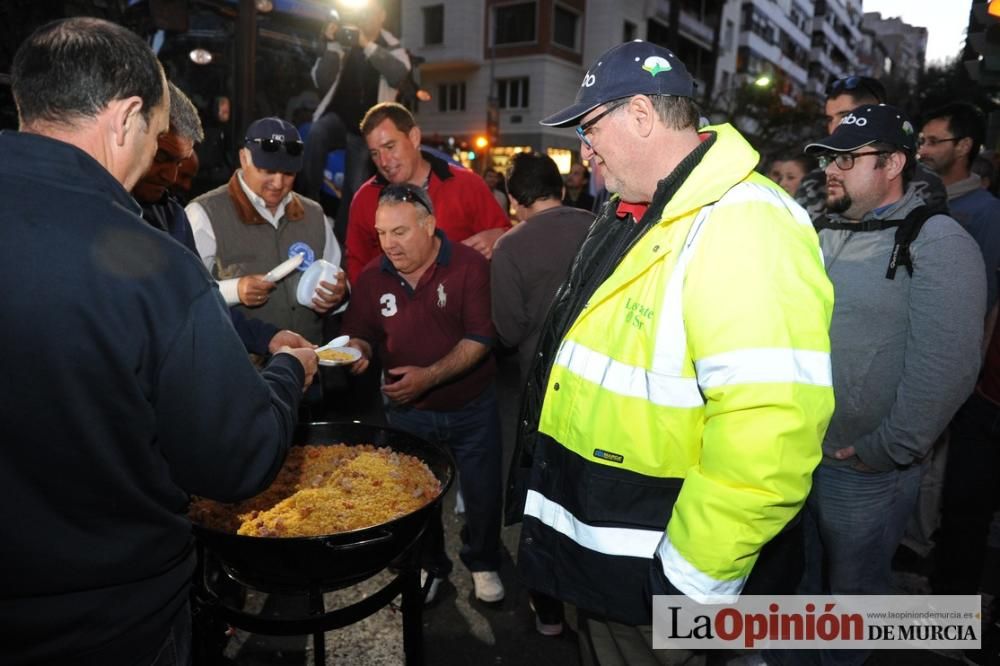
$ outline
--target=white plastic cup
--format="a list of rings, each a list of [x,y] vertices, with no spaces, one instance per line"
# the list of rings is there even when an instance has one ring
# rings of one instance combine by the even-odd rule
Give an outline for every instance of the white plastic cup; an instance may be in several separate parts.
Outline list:
[[[322,259],[318,259],[309,266],[300,279],[296,295],[297,300],[302,306],[311,307],[313,298],[317,295],[318,290],[322,289],[319,283],[324,281],[333,284],[337,283],[337,274],[340,269],[337,265]]]

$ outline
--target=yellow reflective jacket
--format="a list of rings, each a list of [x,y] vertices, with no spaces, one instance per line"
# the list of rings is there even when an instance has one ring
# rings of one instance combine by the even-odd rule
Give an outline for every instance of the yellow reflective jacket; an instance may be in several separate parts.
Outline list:
[[[525,503],[520,562],[530,585],[607,616],[627,621],[641,617],[643,571],[658,553],[666,577],[679,590],[700,601],[738,596],[762,547],[796,516],[810,489],[812,471],[821,459],[821,443],[833,409],[828,332],[834,297],[809,216],[776,185],[753,171],[759,156],[731,126],[723,125],[704,129],[717,138],[658,216],[660,221],[634,243],[613,272],[586,301],[560,343],[548,376],[538,425],[539,439]]]

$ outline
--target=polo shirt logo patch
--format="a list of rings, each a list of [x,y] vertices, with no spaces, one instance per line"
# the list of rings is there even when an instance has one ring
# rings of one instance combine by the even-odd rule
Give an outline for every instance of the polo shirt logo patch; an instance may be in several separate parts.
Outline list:
[[[385,317],[393,317],[398,311],[395,294],[390,293],[386,293],[381,296],[379,300],[383,307],[380,312]]]
[[[447,303],[447,295],[444,289],[443,283],[439,283],[437,287],[437,295],[438,297],[437,304],[439,308],[444,308]]]

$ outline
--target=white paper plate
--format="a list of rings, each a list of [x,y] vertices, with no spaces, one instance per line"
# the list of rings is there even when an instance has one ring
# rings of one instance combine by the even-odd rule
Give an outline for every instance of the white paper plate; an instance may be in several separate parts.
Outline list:
[[[360,359],[362,355],[360,351],[353,347],[336,347],[323,350],[329,352],[336,352],[350,356],[350,360],[326,360],[321,356],[319,360],[319,364],[325,366],[335,366],[348,365]]]
[[[293,257],[279,264],[265,275],[264,280],[271,282],[276,282],[287,276],[300,266],[304,258],[304,253],[298,253]]]

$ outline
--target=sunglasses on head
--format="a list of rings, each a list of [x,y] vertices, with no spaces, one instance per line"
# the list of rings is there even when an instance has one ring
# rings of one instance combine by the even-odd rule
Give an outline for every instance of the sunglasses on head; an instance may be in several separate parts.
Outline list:
[[[871,77],[863,76],[853,75],[831,81],[826,88],[826,96],[831,97],[846,93],[852,93],[859,90],[866,92],[880,103],[884,103],[884,89],[881,83]]]
[[[402,185],[390,185],[383,190],[380,200],[387,199],[421,205],[429,214],[433,215],[432,205],[428,197],[424,191],[415,188]]]
[[[293,157],[302,154],[304,147],[304,143],[300,140],[282,140],[271,138],[254,138],[246,137],[244,142],[251,143],[256,143],[260,145],[261,149],[265,152],[271,153],[278,152],[281,147],[284,146],[286,153]]]

